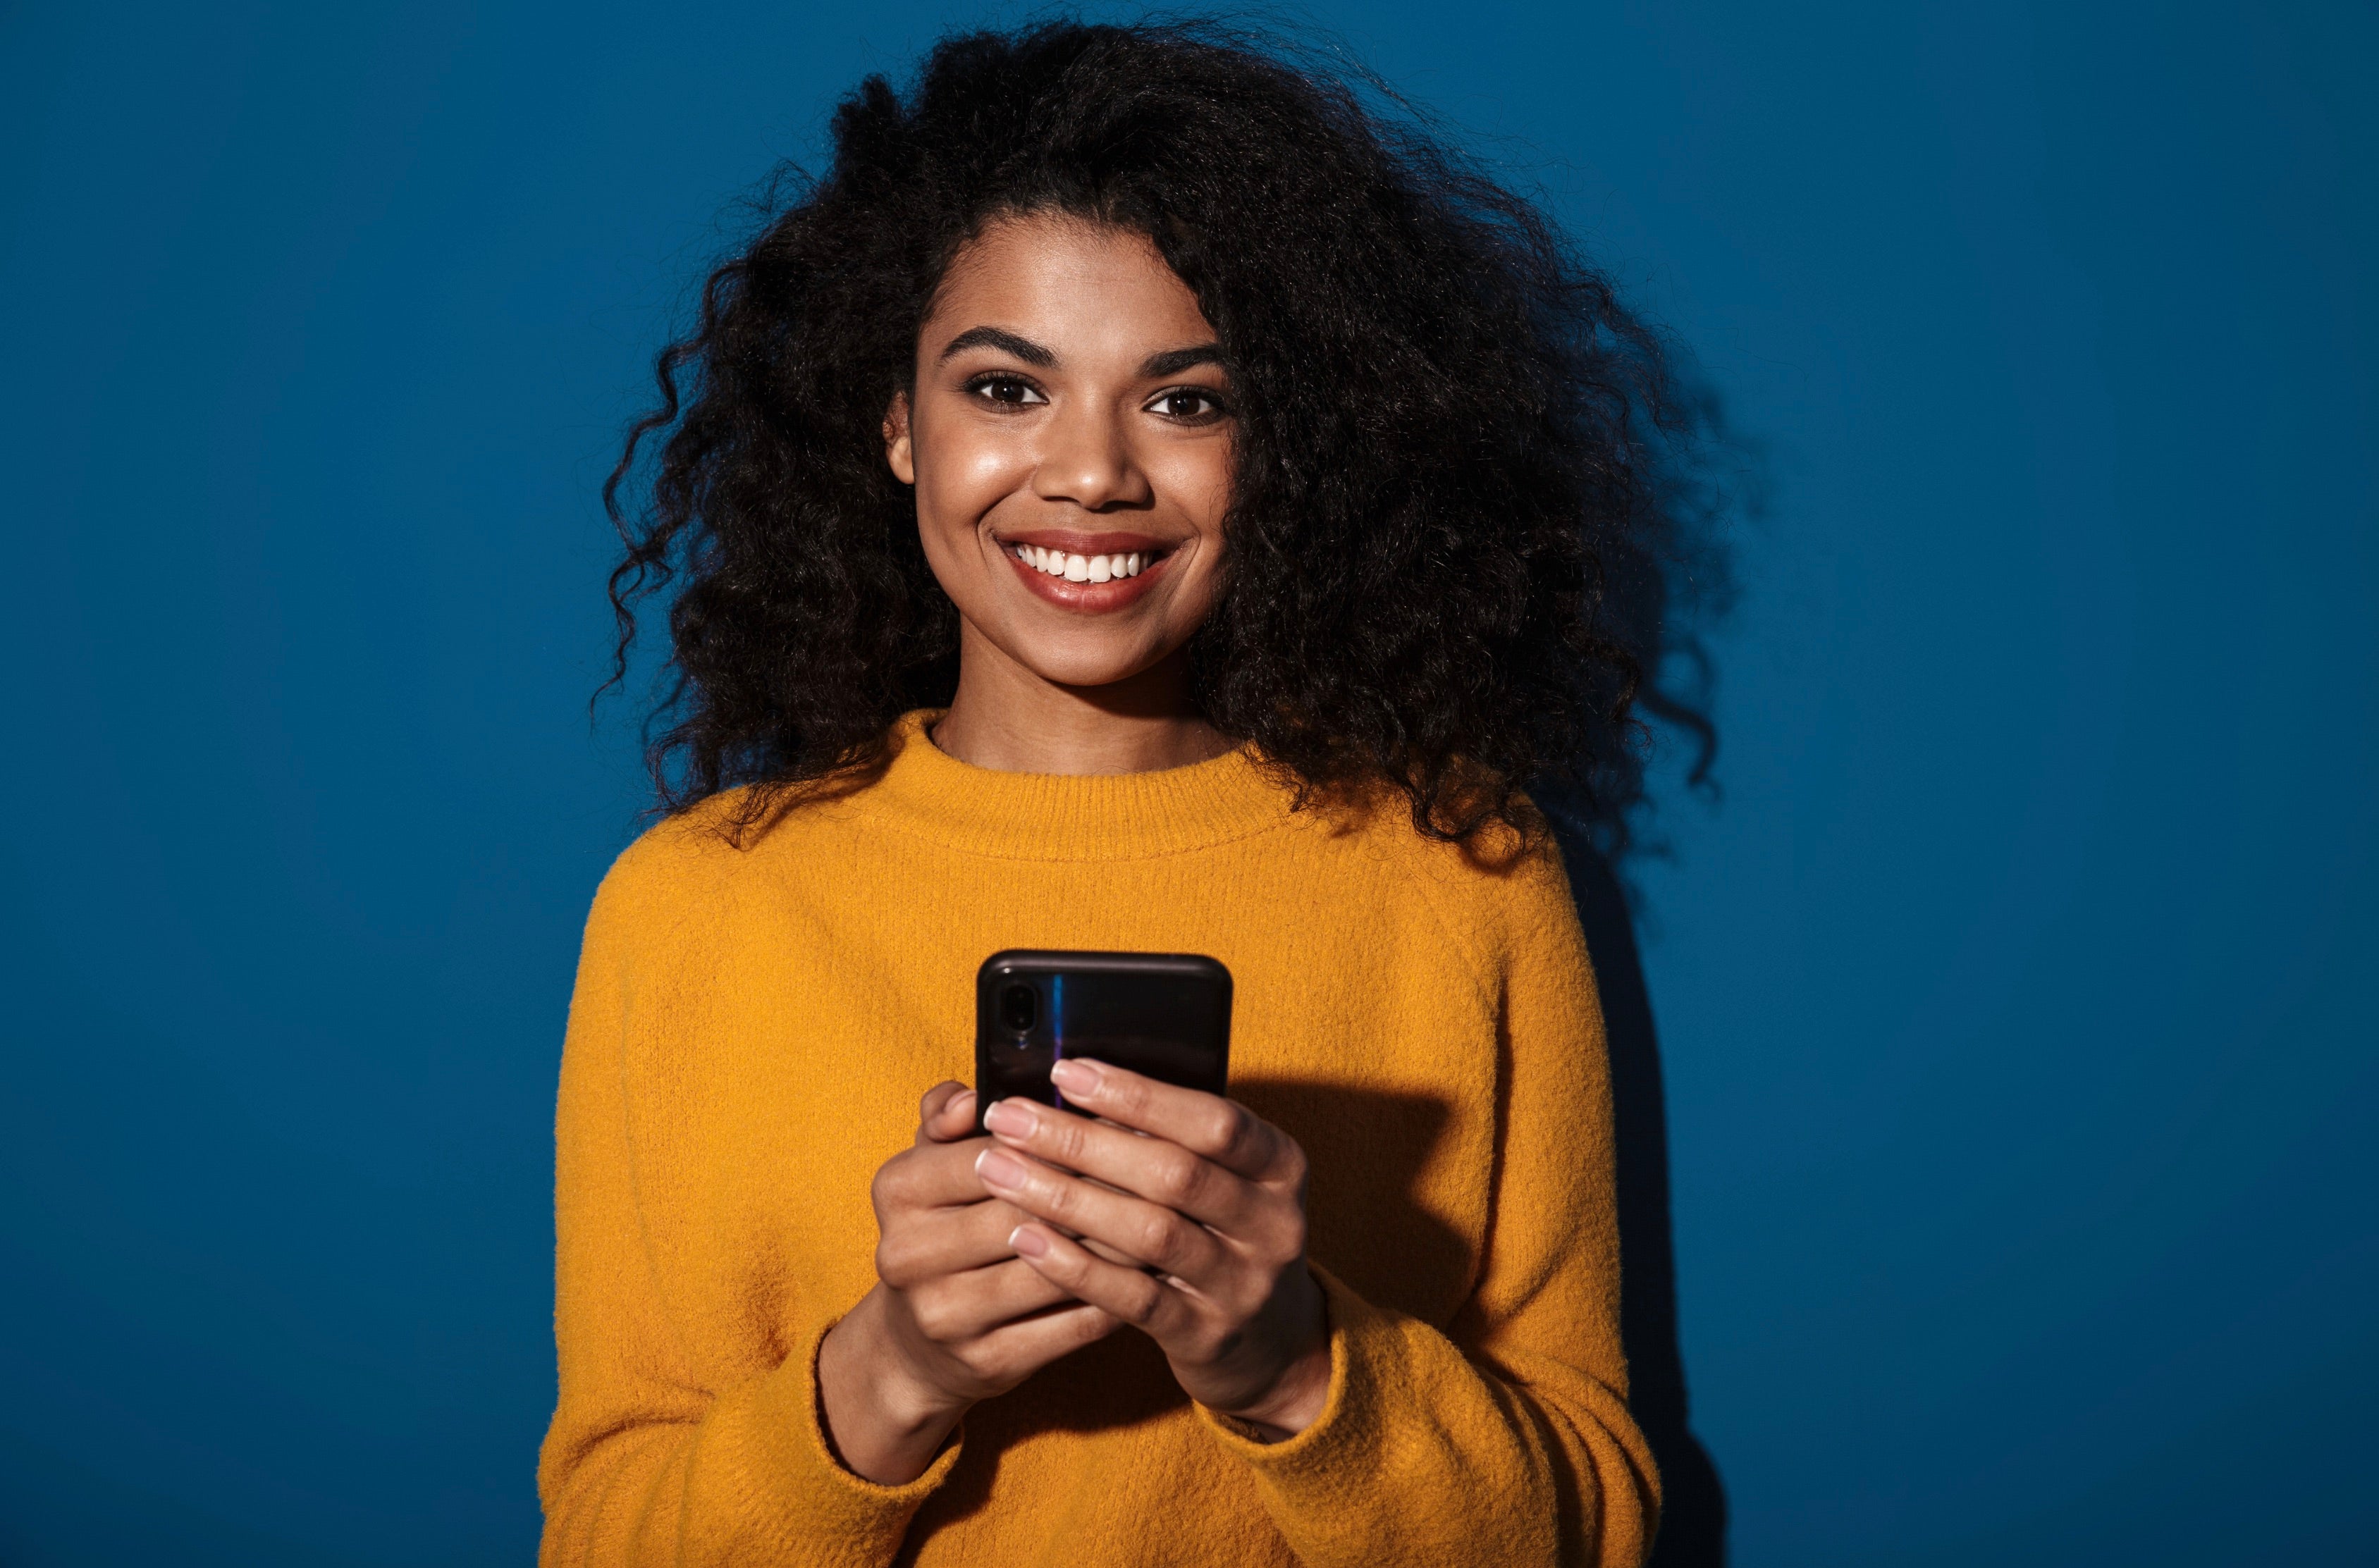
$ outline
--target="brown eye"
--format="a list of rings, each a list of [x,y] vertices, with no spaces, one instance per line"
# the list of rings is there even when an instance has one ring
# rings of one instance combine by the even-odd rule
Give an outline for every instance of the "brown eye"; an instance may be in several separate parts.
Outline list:
[[[1019,377],[1005,375],[992,375],[976,379],[969,387],[972,394],[989,402],[1014,409],[1047,401],[1033,385]]]
[[[1187,421],[1203,420],[1222,412],[1220,404],[1212,394],[1195,388],[1177,388],[1160,394],[1150,406],[1151,411],[1166,417]]]

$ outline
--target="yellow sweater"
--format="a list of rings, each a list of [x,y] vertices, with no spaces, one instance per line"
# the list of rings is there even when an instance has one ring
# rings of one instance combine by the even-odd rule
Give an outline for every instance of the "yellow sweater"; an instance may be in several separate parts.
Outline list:
[[[1592,976],[1556,852],[1543,846],[1496,870],[1414,833],[1403,813],[1297,812],[1243,754],[1164,773],[1084,778],[991,773],[941,754],[909,715],[887,774],[857,793],[803,805],[741,850],[720,840],[701,811],[654,829],[619,859],[594,901],[570,1017],[557,1119],[559,1405],[541,1456],[545,1564],[971,1564],[1087,1568],[1637,1563],[1650,1536],[1658,1482],[1624,1400],[1606,1055]],[[1310,1155],[1310,1252],[1327,1296],[1333,1369],[1325,1413],[1290,1441],[1254,1443],[1187,1402],[1153,1343],[1128,1328],[970,1412],[954,1444],[914,1483],[886,1488],[842,1469],[821,1433],[814,1369],[822,1333],[874,1284],[871,1176],[912,1139],[923,1090],[972,1076],[973,975],[981,959],[1006,947],[1207,952],[1234,973],[1233,1094],[1297,1138]]]

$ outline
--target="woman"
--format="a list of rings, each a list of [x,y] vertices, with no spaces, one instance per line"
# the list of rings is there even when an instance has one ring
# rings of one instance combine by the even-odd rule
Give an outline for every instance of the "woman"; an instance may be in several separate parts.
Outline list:
[[[612,584],[626,648],[633,595],[682,575],[670,615],[681,700],[654,762],[671,815],[619,860],[595,900],[571,1016],[557,1121],[559,1404],[540,1470],[549,1563],[1636,1563],[1652,1533],[1658,1483],[1624,1399],[1606,1061],[1593,983],[1560,862],[1521,786],[1590,783],[1625,722],[1637,667],[1600,613],[1600,561],[1629,549],[1649,504],[1640,417],[1666,391],[1650,342],[1528,207],[1323,78],[1212,30],[1058,26],[944,42],[905,100],[873,78],[836,115],[834,165],[711,280],[695,332],[662,356],[663,404],[629,441],[665,432],[650,507]],[[1229,1100],[1073,1062],[1059,1087],[1087,1116],[1003,1101],[979,1137],[970,1076],[974,968],[1007,947],[1206,952],[1238,982]]]

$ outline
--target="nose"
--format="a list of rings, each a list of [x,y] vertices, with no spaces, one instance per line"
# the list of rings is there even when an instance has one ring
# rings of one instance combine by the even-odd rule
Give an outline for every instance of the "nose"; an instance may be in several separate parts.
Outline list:
[[[1153,486],[1135,460],[1122,419],[1114,409],[1086,399],[1061,407],[1048,427],[1048,444],[1043,451],[1033,475],[1033,489],[1044,501],[1067,501],[1090,512],[1144,506],[1153,501]]]

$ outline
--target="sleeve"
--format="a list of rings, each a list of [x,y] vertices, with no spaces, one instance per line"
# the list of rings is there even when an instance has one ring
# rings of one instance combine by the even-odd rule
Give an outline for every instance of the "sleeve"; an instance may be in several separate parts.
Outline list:
[[[1332,1375],[1324,1413],[1297,1437],[1268,1446],[1207,1412],[1214,1437],[1252,1470],[1270,1514],[1301,1562],[1318,1568],[1383,1568],[1391,1564],[1587,1565],[1634,1568],[1647,1554],[1658,1517],[1659,1482],[1648,1447],[1629,1414],[1621,1340],[1612,1125],[1605,1035],[1588,959],[1559,862],[1550,846],[1517,867],[1503,984],[1500,1154],[1487,1250],[1475,1290],[1446,1331],[1371,1304],[1317,1268],[1331,1317]]]
[[[732,1381],[706,1378],[663,1302],[636,1200],[623,1064],[639,1020],[626,934],[651,930],[617,867],[598,895],[587,926],[563,1051],[556,1123],[556,1334],[560,1397],[539,1461],[539,1493],[545,1513],[541,1568],[748,1562],[860,1567],[891,1562],[915,1509],[942,1481],[958,1457],[954,1442],[921,1478],[902,1487],[877,1486],[845,1470],[831,1451],[821,1419],[815,1370],[822,1328],[771,1370]]]

